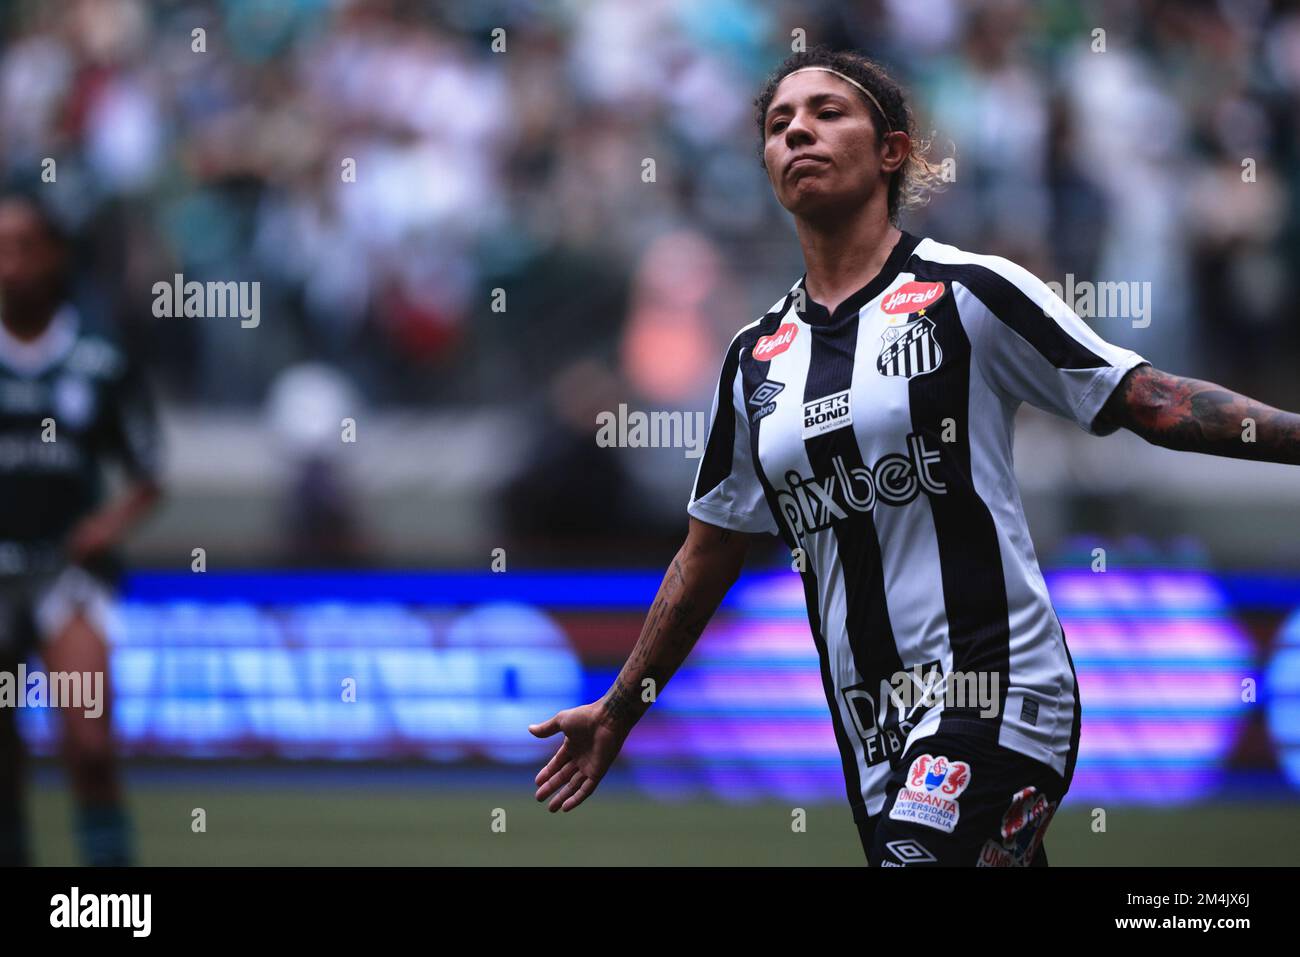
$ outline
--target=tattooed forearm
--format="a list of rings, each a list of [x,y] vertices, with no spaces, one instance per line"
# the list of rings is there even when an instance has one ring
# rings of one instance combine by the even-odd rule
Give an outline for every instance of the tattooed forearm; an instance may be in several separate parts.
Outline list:
[[[638,716],[635,706],[635,694],[627,688],[620,675],[615,681],[614,685],[607,694],[604,700],[604,708],[607,715],[611,720],[620,723],[630,723]]]
[[[705,543],[692,536],[670,565],[644,623],[635,646],[614,684],[603,699],[605,715],[612,721],[629,728],[641,717],[691,651],[738,572],[746,546],[742,535],[730,542],[710,537]]]
[[[1300,464],[1300,415],[1280,410],[1209,382],[1171,375],[1144,364],[1128,372],[1096,419],[1099,432],[1125,426],[1148,441],[1167,448],[1255,460]]]

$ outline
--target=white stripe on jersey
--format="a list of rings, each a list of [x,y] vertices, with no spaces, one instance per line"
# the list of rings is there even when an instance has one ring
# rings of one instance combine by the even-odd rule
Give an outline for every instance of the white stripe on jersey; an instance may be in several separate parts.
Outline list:
[[[730,395],[733,409],[715,409],[688,511],[703,520],[737,529],[778,531],[791,547],[804,547],[816,595],[808,612],[824,643],[830,702],[851,789],[861,785],[854,812],[877,814],[885,799],[884,782],[907,746],[945,726],[993,736],[1000,744],[1048,764],[1068,777],[1077,748],[1076,688],[1065,645],[1027,530],[1012,465],[1014,408],[1025,400],[1088,428],[1123,374],[1144,360],[1101,339],[1031,274],[1002,258],[979,256],[904,234],[881,274],[831,314],[814,302],[801,311],[793,294],[739,333],[729,349],[717,395]],[[945,676],[964,667],[997,677],[1000,702],[994,718],[937,706],[905,716],[888,699],[888,685],[900,670],[932,669]],[[929,301],[927,308],[901,315],[884,313],[881,300],[913,281],[912,295],[944,284],[939,296],[909,295],[893,302]],[[795,330],[787,347],[762,361],[750,353],[757,340],[787,325]],[[755,407],[749,401],[766,381],[760,396],[773,396]]]

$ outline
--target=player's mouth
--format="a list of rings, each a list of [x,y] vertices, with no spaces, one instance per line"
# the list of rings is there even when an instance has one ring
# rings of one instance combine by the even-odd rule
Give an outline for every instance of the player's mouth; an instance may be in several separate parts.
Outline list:
[[[786,167],[786,176],[792,176],[803,170],[820,168],[829,162],[829,158],[814,154],[800,154],[791,160]]]

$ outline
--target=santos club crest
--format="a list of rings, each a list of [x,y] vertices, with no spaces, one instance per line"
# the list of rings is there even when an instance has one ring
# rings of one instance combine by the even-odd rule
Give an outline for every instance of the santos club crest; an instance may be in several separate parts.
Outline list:
[[[917,319],[903,326],[887,328],[882,337],[884,345],[877,359],[877,369],[882,375],[909,378],[932,371],[942,363],[942,352],[934,334],[934,324],[930,318],[920,315]]]

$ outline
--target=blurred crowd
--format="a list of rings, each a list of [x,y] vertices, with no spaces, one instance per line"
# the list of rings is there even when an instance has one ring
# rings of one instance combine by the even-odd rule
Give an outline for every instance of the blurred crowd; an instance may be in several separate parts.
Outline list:
[[[373,402],[520,402],[542,398],[567,364],[601,362],[633,403],[699,406],[728,333],[766,308],[800,272],[792,237],[758,167],[751,101],[762,78],[800,39],[861,50],[891,66],[910,87],[935,157],[956,159],[954,185],[904,226],[968,248],[1014,256],[1045,279],[1151,281],[1154,326],[1130,332],[1133,347],[1235,376],[1276,376],[1280,401],[1300,398],[1288,375],[1294,334],[1284,310],[1296,278],[1296,120],[1300,107],[1300,9],[1263,0],[1104,3],[926,0],[841,3],[716,0],[428,3],[387,0],[64,0],[9,3],[0,62],[0,159],[7,182],[37,179],[46,157],[58,164],[49,193],[83,242],[82,277],[88,300],[147,354],[170,399],[190,403],[258,403],[281,368],[303,358],[335,363]],[[188,279],[260,280],[265,321],[254,334],[223,323],[154,320],[151,285],[178,272]]]
[[[1037,0],[865,0],[849,3],[742,0],[495,0],[439,3],[396,0],[14,0],[0,23],[0,161],[6,183],[37,182],[48,158],[58,173],[46,192],[79,241],[78,290],[89,315],[116,326],[148,364],[166,401],[186,407],[249,408],[263,404],[282,371],[307,360],[333,368],[373,406],[516,408],[585,449],[596,410],[615,407],[706,409],[725,341],[782,295],[802,271],[792,231],[761,170],[751,102],[765,75],[799,42],[854,48],[887,64],[908,86],[935,159],[954,159],[955,181],[924,210],[904,215],[904,228],[976,251],[1009,255],[1048,281],[1150,283],[1151,325],[1138,329],[1125,317],[1097,318],[1098,331],[1173,370],[1219,380],[1279,405],[1300,407],[1295,325],[1287,313],[1299,276],[1300,7],[1270,0]],[[263,319],[255,330],[217,319],[155,319],[152,286],[179,272],[188,280],[260,281]]]

